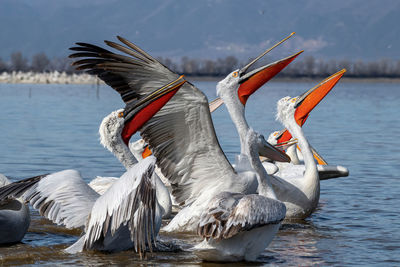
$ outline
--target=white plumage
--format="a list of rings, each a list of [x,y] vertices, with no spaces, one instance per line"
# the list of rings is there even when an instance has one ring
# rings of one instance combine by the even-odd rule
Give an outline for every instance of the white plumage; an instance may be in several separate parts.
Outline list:
[[[102,123],[100,129],[101,142],[127,167],[127,171],[118,179],[113,179],[113,184],[101,195],[84,182],[79,172],[75,170],[66,170],[41,177],[36,177],[24,180],[8,185],[8,188],[0,189],[0,195],[1,199],[19,195],[32,204],[33,208],[38,209],[42,215],[56,223],[71,228],[84,228],[84,235],[74,244],[65,251],[72,253],[80,252],[84,249],[90,249],[110,251],[118,251],[134,247],[140,253],[144,252],[147,246],[152,249],[151,243],[155,238],[159,230],[164,209],[158,202],[156,191],[156,178],[153,172],[156,159],[151,156],[134,165],[135,160],[128,148],[122,141],[121,129],[124,125],[124,119],[118,115],[120,111],[115,111],[105,118]]]
[[[259,135],[249,128],[244,149],[246,153],[243,157],[250,157],[249,162],[255,171],[257,176],[259,194],[247,194],[227,192],[222,192],[212,198],[207,209],[202,213],[198,227],[198,234],[206,239],[203,242],[194,247],[194,251],[197,256],[205,260],[214,261],[236,261],[241,260],[254,261],[270,243],[277,232],[281,221],[285,218],[286,209],[284,204],[277,199],[269,181],[270,178],[265,171],[258,157],[258,143]]]

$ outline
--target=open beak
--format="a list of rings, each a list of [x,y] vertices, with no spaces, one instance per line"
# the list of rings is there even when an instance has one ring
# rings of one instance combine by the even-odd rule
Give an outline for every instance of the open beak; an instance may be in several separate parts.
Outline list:
[[[281,60],[272,63],[259,68],[250,72],[247,72],[249,68],[261,58],[273,49],[281,44],[291,37],[296,33],[292,32],[291,34],[280,41],[262,53],[256,58],[239,70],[239,82],[238,95],[239,99],[243,105],[245,105],[249,96],[271,79],[277,74],[291,62],[300,54],[304,51],[301,51],[293,55]],[[209,104],[210,112],[216,111],[215,110],[224,103],[221,99],[217,98]]]
[[[248,68],[257,61],[253,61],[247,65],[239,71],[239,77],[240,75],[239,81],[240,85],[238,89],[238,96],[242,104],[245,105],[249,96],[252,94],[263,85],[271,79],[295,59],[295,58],[304,51],[300,51],[300,52],[288,57],[264,66],[254,70],[246,73]]]
[[[309,90],[297,98],[295,106],[296,109],[295,114],[295,119],[298,125],[302,126],[313,109],[331,90],[337,83],[346,71],[346,69],[342,69],[342,70],[332,75],[318,84],[318,85]]]
[[[276,148],[272,145],[267,142],[264,138],[260,138],[261,141],[258,146],[258,151],[260,156],[268,158],[274,161],[283,162],[290,162],[291,160],[289,156],[284,152]]]
[[[122,138],[126,145],[128,144],[131,137],[137,131],[163,107],[173,96],[186,81],[182,76],[166,85],[165,85],[149,94],[136,101],[131,102],[126,105],[124,112],[125,123],[124,124],[124,128],[122,132]]]
[[[303,126],[313,108],[326,96],[337,83],[341,78],[346,71],[346,69],[342,69],[342,70],[332,75],[324,80],[314,87],[307,91],[297,98],[295,106],[296,110],[294,116],[296,121],[299,126]],[[292,135],[285,129],[277,138],[277,142],[280,143],[285,142],[291,139]]]
[[[239,71],[239,75],[241,76],[239,81],[240,85],[238,89],[238,93],[239,99],[243,105],[245,105],[250,95],[251,95],[267,82],[271,79],[295,59],[295,58],[304,51],[301,51],[293,55],[283,59],[264,66],[245,74],[242,70],[247,69],[246,67]],[[218,97],[209,103],[209,108],[211,113],[217,109],[223,104],[223,100]]]

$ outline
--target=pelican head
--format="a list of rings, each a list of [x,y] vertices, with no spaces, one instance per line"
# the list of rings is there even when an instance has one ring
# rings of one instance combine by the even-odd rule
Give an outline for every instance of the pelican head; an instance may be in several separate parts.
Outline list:
[[[176,92],[186,81],[182,76],[170,83],[135,101],[128,103],[125,108],[113,112],[104,118],[100,126],[99,132],[100,136],[100,143],[105,147],[112,152],[121,147],[122,142],[128,145],[130,137],[146,123],[157,111],[163,107]]]
[[[298,125],[301,126],[305,123],[310,113],[314,108],[331,90],[337,83],[341,78],[346,71],[346,69],[343,69],[338,72],[325,79],[318,84],[314,87],[308,90],[299,96],[294,98],[286,97],[278,101],[277,108],[277,119],[283,122],[285,115],[288,116],[293,117]],[[291,135],[286,135],[286,138],[288,141],[291,137]]]
[[[123,142],[121,134],[123,130],[125,121],[123,117],[123,109],[119,109],[110,113],[110,114],[103,119],[100,125],[99,131],[100,137],[100,143],[106,148],[111,151],[112,151],[115,146]]]
[[[265,53],[263,53],[254,60],[242,68],[234,71],[227,75],[223,80],[218,83],[217,88],[217,95],[219,96],[226,102],[228,96],[232,99],[232,97],[236,95],[237,101],[241,106],[245,106],[248,98],[251,95],[272,78],[291,62],[300,54],[304,51],[301,51],[293,55],[278,61],[263,66],[249,72],[249,68],[257,62]]]
[[[276,148],[268,142],[266,141],[264,136],[255,131],[251,127],[246,135],[246,145],[247,153],[253,157],[251,158],[257,158],[259,155],[270,159],[275,161],[286,162],[290,162],[290,157],[280,150]]]
[[[130,138],[134,134],[149,120],[165,105],[180,88],[186,81],[182,75],[175,80],[159,88],[145,96],[135,101],[130,102],[126,105],[123,116],[124,116],[125,122],[124,128],[122,132],[122,137],[125,144],[128,145]]]
[[[277,104],[277,112],[276,119],[279,120],[282,124],[286,125],[286,121],[290,120],[291,118],[294,119],[294,115],[298,98],[294,97],[294,98],[287,96],[278,101]]]
[[[277,138],[279,137],[280,133],[280,131],[275,131],[273,132],[269,135],[267,140],[269,144],[270,143],[271,145],[275,145],[274,146],[278,144],[278,140]]]

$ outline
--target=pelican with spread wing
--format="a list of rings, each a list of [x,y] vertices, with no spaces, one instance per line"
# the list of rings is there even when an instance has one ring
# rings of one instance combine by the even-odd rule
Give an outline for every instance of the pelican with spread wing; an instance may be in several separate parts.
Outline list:
[[[234,170],[222,151],[217,139],[212,121],[207,98],[203,93],[190,83],[185,83],[172,99],[151,119],[140,130],[143,138],[150,146],[154,155],[157,159],[157,165],[166,178],[170,181],[172,188],[172,193],[178,203],[184,207],[163,230],[170,231],[195,231],[201,214],[207,207],[212,197],[223,191],[242,193],[254,193],[257,189],[257,181],[254,171],[238,173]],[[77,52],[69,56],[73,58],[84,58],[73,63],[80,69],[96,75],[119,93],[124,101],[129,101],[129,97],[138,97],[148,93],[149,89],[164,83],[169,80],[176,79],[179,75],[171,71],[137,46],[124,38],[118,37],[122,44],[106,41],[107,45],[123,53],[117,54],[92,44],[80,43],[71,49]],[[251,71],[247,71],[260,57],[227,77],[232,77],[231,87],[226,86],[225,90],[236,90],[236,94],[244,101],[261,86],[275,75],[295,58],[299,53],[279,61]],[[270,147],[270,156],[278,160],[288,161],[288,157]],[[122,137],[127,143],[132,134],[128,126]]]
[[[153,156],[148,157],[140,162],[136,161],[122,137],[124,132],[128,130],[132,133],[136,132],[147,121],[173,96],[186,81],[181,76],[177,78],[144,96],[137,96],[130,98],[124,110],[114,112],[104,119],[100,128],[101,142],[107,148],[124,164],[127,170],[104,194],[100,195],[84,182],[78,171],[74,170],[68,170],[19,181],[0,188],[0,200],[5,200],[11,197],[21,197],[27,201],[44,216],[56,223],[71,228],[85,228],[83,236],[75,243],[65,250],[70,253],[75,253],[84,250],[118,251],[134,247],[140,254],[146,251],[147,247],[152,248],[152,244],[161,226],[161,218],[166,211],[159,200],[160,196],[157,191],[157,185],[156,178],[153,172],[156,160]]]

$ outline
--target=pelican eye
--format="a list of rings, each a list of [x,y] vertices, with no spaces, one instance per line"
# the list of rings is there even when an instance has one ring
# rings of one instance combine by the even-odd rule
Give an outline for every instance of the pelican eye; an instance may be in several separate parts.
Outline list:
[[[237,71],[233,73],[232,76],[233,77],[235,78],[238,77],[238,72]]]
[[[298,98],[292,98],[291,101],[293,103],[295,103],[297,99]]]
[[[122,118],[124,116],[124,112],[119,112],[118,115],[119,118]]]

